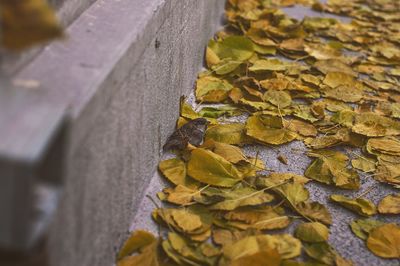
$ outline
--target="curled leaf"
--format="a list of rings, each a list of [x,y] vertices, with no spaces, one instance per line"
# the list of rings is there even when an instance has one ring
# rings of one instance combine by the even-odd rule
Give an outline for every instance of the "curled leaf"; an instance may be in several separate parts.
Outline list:
[[[370,201],[366,199],[362,198],[351,199],[347,197],[340,195],[331,195],[330,199],[344,207],[357,213],[364,216],[368,216],[375,215],[377,212],[375,205]]]

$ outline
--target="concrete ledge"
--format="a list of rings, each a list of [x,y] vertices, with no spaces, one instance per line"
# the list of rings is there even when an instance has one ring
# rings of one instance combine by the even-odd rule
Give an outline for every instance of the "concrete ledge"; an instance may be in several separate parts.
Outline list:
[[[149,1],[129,0],[99,0],[88,9],[68,28],[70,38],[65,42],[59,42],[51,45],[15,77],[20,80],[38,80],[41,86],[32,93],[42,102],[51,104],[55,110],[68,110],[58,118],[67,120],[66,131],[69,137],[65,162],[67,168],[62,201],[49,235],[49,259],[51,265],[112,265],[117,247],[124,238],[159,158],[162,143],[173,129],[178,112],[179,96],[192,89],[196,74],[202,65],[205,45],[219,24],[224,4],[222,0],[153,0]],[[45,135],[45,121],[36,120],[35,128],[29,136],[21,134],[17,136],[27,142],[32,137]],[[27,105],[19,105],[19,113],[41,116]],[[49,149],[41,149],[46,154]]]

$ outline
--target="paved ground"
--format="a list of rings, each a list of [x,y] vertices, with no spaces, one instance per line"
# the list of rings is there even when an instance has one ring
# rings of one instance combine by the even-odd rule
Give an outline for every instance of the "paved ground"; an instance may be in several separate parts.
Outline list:
[[[396,260],[385,260],[375,256],[367,250],[363,241],[353,235],[349,227],[349,223],[354,219],[359,219],[360,217],[351,212],[344,209],[327,201],[327,197],[332,193],[347,195],[356,196],[378,183],[371,178],[361,174],[362,186],[358,192],[345,191],[313,182],[306,185],[310,192],[311,200],[320,202],[328,206],[333,218],[333,223],[330,228],[331,232],[329,241],[338,251],[344,257],[352,260],[358,266],[372,266],[385,265],[390,266],[400,265],[400,262]],[[259,145],[253,145],[243,148],[248,155],[255,157],[258,150],[259,156],[272,171],[281,172],[292,172],[298,174],[304,174],[304,171],[311,161],[303,152],[307,150],[302,142],[296,141],[287,145],[271,148]],[[157,233],[159,228],[151,219],[151,212],[155,207],[149,198],[145,197],[143,200],[137,215],[132,224],[131,230],[144,229]],[[385,195],[396,191],[391,187],[378,184],[375,188],[365,196],[376,204]],[[158,173],[155,173],[146,194],[157,200],[156,193],[166,186],[165,182]],[[305,8],[290,8],[284,10],[295,18],[300,19],[305,15],[312,16],[314,13]],[[381,216],[374,217],[386,222],[400,222],[399,217]],[[278,161],[276,157],[281,154],[288,158],[289,164],[285,165]],[[292,232],[296,226],[296,221],[285,231]],[[164,160],[172,155],[165,154]],[[193,94],[189,98],[193,101]]]

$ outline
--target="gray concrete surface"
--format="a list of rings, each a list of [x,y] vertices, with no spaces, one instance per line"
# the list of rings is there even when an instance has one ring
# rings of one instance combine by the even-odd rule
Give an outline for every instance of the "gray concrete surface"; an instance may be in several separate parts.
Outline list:
[[[385,195],[397,192],[394,188],[382,184],[378,184],[372,177],[368,177],[366,174],[360,173],[362,185],[360,191],[354,192],[337,189],[333,187],[320,184],[316,182],[311,182],[306,185],[310,192],[310,197],[312,201],[317,201],[327,206],[331,213],[333,218],[333,223],[330,229],[330,237],[329,242],[342,256],[353,261],[356,266],[396,266],[400,265],[400,261],[392,259],[390,260],[380,258],[371,253],[366,247],[364,241],[354,236],[349,227],[349,223],[353,220],[363,218],[350,211],[330,202],[328,198],[331,194],[339,194],[349,196],[356,196],[361,194],[372,186],[376,186],[374,190],[363,196],[377,204]],[[270,171],[266,171],[265,174],[272,172],[291,172],[302,175],[312,160],[306,156],[307,149],[301,141],[295,141],[286,145],[275,147],[267,147],[260,145],[255,145],[245,146],[244,150],[247,155],[255,157],[258,151],[260,160],[265,162]],[[140,205],[140,208],[132,222],[130,230],[144,229],[152,232],[158,234],[159,227],[151,218],[151,212],[155,207],[152,201],[148,197],[144,197]],[[165,180],[156,170],[153,176],[150,184],[145,194],[150,196],[157,201],[159,205],[163,204],[157,200],[156,194],[169,184]],[[293,8],[284,8],[285,12],[294,18],[301,19],[305,16],[321,16],[320,13],[315,13],[304,7],[297,7]],[[374,218],[387,222],[393,222],[400,223],[400,218],[397,216],[378,215]],[[287,165],[282,164],[277,158],[281,154],[288,158],[289,164]],[[284,232],[292,233],[300,221],[295,221]],[[189,100],[194,108],[199,109],[194,100],[193,91],[189,96]],[[351,20],[344,18],[327,14],[322,14],[322,16],[337,18],[347,22]],[[171,154],[164,154],[162,158],[167,159],[175,156]],[[232,120],[244,122],[246,118],[241,118]],[[349,158],[354,158],[354,154],[348,154]]]
[[[330,234],[329,243],[344,257],[353,261],[355,266],[396,266],[400,265],[399,260],[391,259],[383,259],[376,256],[367,250],[364,241],[356,237],[350,230],[349,224],[352,220],[364,218],[356,214],[330,202],[328,198],[331,194],[338,194],[355,197],[361,194],[372,186],[376,186],[373,190],[364,196],[376,204],[387,194],[395,193],[397,190],[392,187],[380,184],[372,178],[360,172],[361,182],[361,187],[359,191],[348,191],[335,188],[315,182],[309,182],[306,186],[310,193],[310,200],[319,202],[327,206],[333,218],[333,222],[330,228]],[[254,157],[259,153],[258,158],[264,162],[269,170],[260,173],[267,174],[273,172],[290,172],[302,175],[313,159],[306,156],[307,149],[302,141],[295,141],[287,144],[275,147],[268,147],[261,145],[247,145],[243,148],[246,155]],[[142,229],[147,230],[155,234],[159,234],[159,227],[151,218],[151,212],[155,208],[154,204],[148,197],[144,197],[140,205],[140,208],[132,222],[130,230],[132,231]],[[150,184],[144,195],[151,196],[160,206],[164,205],[158,199],[156,194],[169,185],[157,170],[154,174]],[[391,222],[400,223],[399,216],[382,215],[372,217],[385,222]],[[286,232],[293,233],[300,220],[294,220],[290,226],[285,230],[273,231],[272,234]],[[285,155],[288,160],[288,165],[283,164],[276,158],[280,155]],[[191,93],[189,99],[195,109],[199,107],[194,101],[194,94]],[[245,122],[246,117],[229,119],[233,122]],[[176,157],[172,154],[168,153],[163,155],[162,160]],[[346,154],[351,158],[356,157],[352,154]],[[165,227],[160,233],[165,234]]]

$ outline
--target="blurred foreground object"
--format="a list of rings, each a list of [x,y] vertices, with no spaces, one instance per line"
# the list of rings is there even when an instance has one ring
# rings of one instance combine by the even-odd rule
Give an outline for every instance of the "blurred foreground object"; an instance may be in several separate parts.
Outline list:
[[[38,43],[45,42],[62,36],[62,29],[53,10],[45,0],[0,0],[1,38],[1,45],[7,49],[18,51],[29,47]]]

